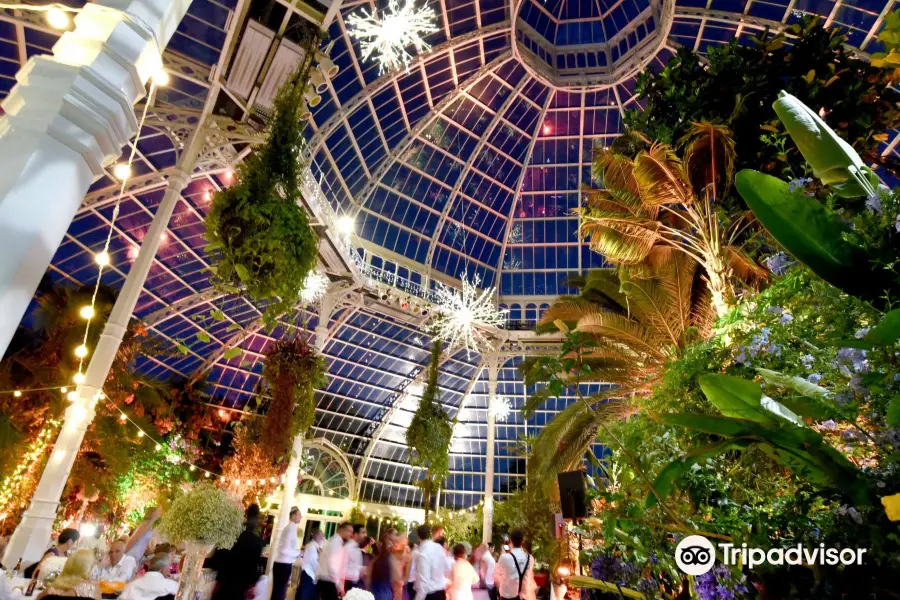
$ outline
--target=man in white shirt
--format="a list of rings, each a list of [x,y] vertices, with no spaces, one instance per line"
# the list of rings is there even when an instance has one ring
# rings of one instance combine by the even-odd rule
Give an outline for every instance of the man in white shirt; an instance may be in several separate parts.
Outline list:
[[[109,547],[107,557],[102,564],[95,568],[91,577],[97,581],[127,582],[130,581],[136,570],[136,563],[133,557],[125,554],[126,545],[124,541],[115,541]]]
[[[127,585],[119,596],[119,600],[154,600],[159,597],[177,593],[179,583],[168,578],[171,567],[171,556],[165,552],[153,555],[149,563],[147,572]]]
[[[494,575],[496,566],[496,561],[493,556],[493,544],[489,542],[482,556],[483,579],[488,592],[489,600],[497,600],[497,592],[495,584],[495,579]]]
[[[359,524],[354,524],[352,536],[347,542],[345,548],[347,556],[347,562],[345,574],[345,583],[344,592],[348,591],[353,588],[359,586],[363,567],[362,547],[367,536],[365,525]]]
[[[501,556],[496,566],[494,577],[499,594],[500,600],[513,600],[525,598],[535,587],[533,573],[534,561],[532,557],[523,550],[524,535],[521,530],[513,530],[510,534],[511,551]]]
[[[422,525],[416,530],[420,542],[418,555],[415,560],[416,578],[416,600],[446,600],[446,579],[448,574],[447,567],[446,555],[443,547],[432,540],[431,528],[427,525]]]
[[[303,516],[298,507],[292,506],[289,515],[289,522],[282,531],[278,539],[275,561],[272,569],[273,584],[271,600],[285,600],[294,562],[299,558],[300,552],[298,538],[298,526]]]
[[[319,553],[325,537],[319,529],[313,529],[311,539],[305,547],[303,551],[301,576],[300,583],[295,594],[295,600],[317,600],[316,589],[317,575],[317,571],[319,563]]]
[[[340,524],[335,535],[330,538],[324,548],[320,551],[316,587],[319,600],[336,600],[344,596],[344,577],[347,561],[347,556],[344,546],[353,533],[353,528],[352,524],[345,522]]]

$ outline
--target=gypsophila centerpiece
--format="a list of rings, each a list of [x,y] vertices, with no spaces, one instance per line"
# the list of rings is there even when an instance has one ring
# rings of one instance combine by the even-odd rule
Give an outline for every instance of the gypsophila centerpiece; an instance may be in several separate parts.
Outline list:
[[[175,501],[161,520],[160,532],[173,543],[190,542],[200,542],[220,548],[230,548],[236,541],[241,531],[243,512],[241,506],[224,491],[211,485],[201,484]]]

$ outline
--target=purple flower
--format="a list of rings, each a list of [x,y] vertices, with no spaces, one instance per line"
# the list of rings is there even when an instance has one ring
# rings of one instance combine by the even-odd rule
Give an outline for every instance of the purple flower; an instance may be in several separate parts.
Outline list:
[[[869,328],[862,328],[858,330],[857,330],[854,335],[856,339],[862,339],[868,334],[869,330]]]
[[[789,313],[785,313],[780,317],[779,322],[781,325],[785,325],[789,323],[793,320],[793,316]]]
[[[800,358],[801,365],[803,365],[805,369],[811,369],[815,361],[815,357],[808,353],[804,355]]]
[[[837,430],[838,426],[834,420],[829,419],[829,420],[819,423],[820,428],[826,431],[833,431]]]
[[[745,366],[749,366],[750,364],[749,358],[746,351],[746,347],[741,346],[737,349],[739,350],[738,354],[734,357],[734,361]]]
[[[858,510],[851,506],[844,505],[837,509],[837,515],[848,517],[856,523],[860,525],[864,522]]]
[[[895,221],[895,230],[898,232],[900,232],[900,215],[899,213]]]
[[[811,178],[797,178],[799,179],[794,179],[789,182],[789,192],[793,194],[794,193],[805,189],[805,187],[813,181]]]
[[[767,308],[766,312],[771,314],[780,315],[783,313],[783,309],[781,307],[775,306],[771,306]]]
[[[784,252],[779,252],[766,258],[764,262],[767,268],[775,275],[783,275],[793,263]]]
[[[877,194],[871,194],[867,196],[865,205],[868,211],[872,214],[881,214],[882,210],[882,201],[880,196],[876,193]]]

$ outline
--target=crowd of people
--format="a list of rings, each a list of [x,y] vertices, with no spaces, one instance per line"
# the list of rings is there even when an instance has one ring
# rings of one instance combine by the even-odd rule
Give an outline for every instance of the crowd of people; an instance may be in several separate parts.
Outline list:
[[[177,580],[178,554],[175,547],[166,543],[151,543],[153,529],[162,512],[155,507],[148,510],[144,519],[131,535],[114,540],[102,551],[97,547],[77,547],[83,540],[79,530],[68,528],[61,531],[54,545],[45,551],[40,560],[21,569],[21,562],[10,570],[10,575],[19,575],[33,582],[46,579],[50,583],[34,597],[38,599],[57,596],[101,599],[102,587],[119,592],[120,600],[155,600],[162,597],[173,598],[178,586]],[[0,597],[9,594],[8,586],[0,586]],[[48,575],[58,570],[58,575],[50,579]]]
[[[340,523],[330,540],[318,529],[311,531],[306,544],[301,548],[299,528],[303,515],[297,507],[291,508],[288,524],[280,531],[273,549],[272,600],[305,600],[341,600],[355,588],[366,590],[377,600],[475,600],[475,589],[486,600],[535,600],[534,563],[520,531],[510,531],[509,543],[497,557],[491,544],[483,544],[472,549],[468,544],[456,543],[450,549],[442,527],[419,526],[414,537],[402,536],[393,527],[382,531],[377,541],[371,538],[362,524]],[[112,541],[101,554],[98,548],[78,547],[81,535],[74,529],[64,529],[40,560],[21,571],[18,564],[13,571],[31,580],[44,579],[49,571],[58,572],[36,598],[63,597],[99,598],[112,587],[120,600],[169,600],[178,590],[180,554],[175,546],[155,540],[153,528],[161,513],[154,507],[131,535]],[[210,600],[242,600],[266,597],[260,586],[265,569],[264,542],[259,533],[261,515],[258,505],[248,507],[244,529],[231,549],[219,549],[206,558],[203,566],[217,573]],[[6,599],[0,588],[0,600]]]
[[[482,589],[489,600],[534,600],[537,592],[533,576],[534,560],[524,547],[525,541],[521,531],[512,531],[509,536],[511,547],[505,548],[497,559],[491,544],[483,544],[472,549],[467,544],[458,543],[449,548],[442,527],[418,526],[414,543],[391,528],[382,531],[379,539],[373,544],[363,526],[342,522],[328,541],[317,529],[302,550],[293,545],[296,541],[296,526],[289,524],[282,533],[273,575],[274,581],[272,600],[286,600],[293,563],[301,560],[301,570],[294,600],[340,600],[352,589],[360,587],[372,593],[376,600],[474,600],[474,590]]]

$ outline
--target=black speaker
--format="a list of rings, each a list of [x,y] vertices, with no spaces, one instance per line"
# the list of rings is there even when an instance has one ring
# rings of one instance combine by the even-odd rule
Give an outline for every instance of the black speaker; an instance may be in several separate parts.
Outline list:
[[[572,471],[558,474],[558,481],[563,519],[575,519],[576,520],[585,518],[587,515],[587,510],[585,496],[585,473],[582,471]]]

